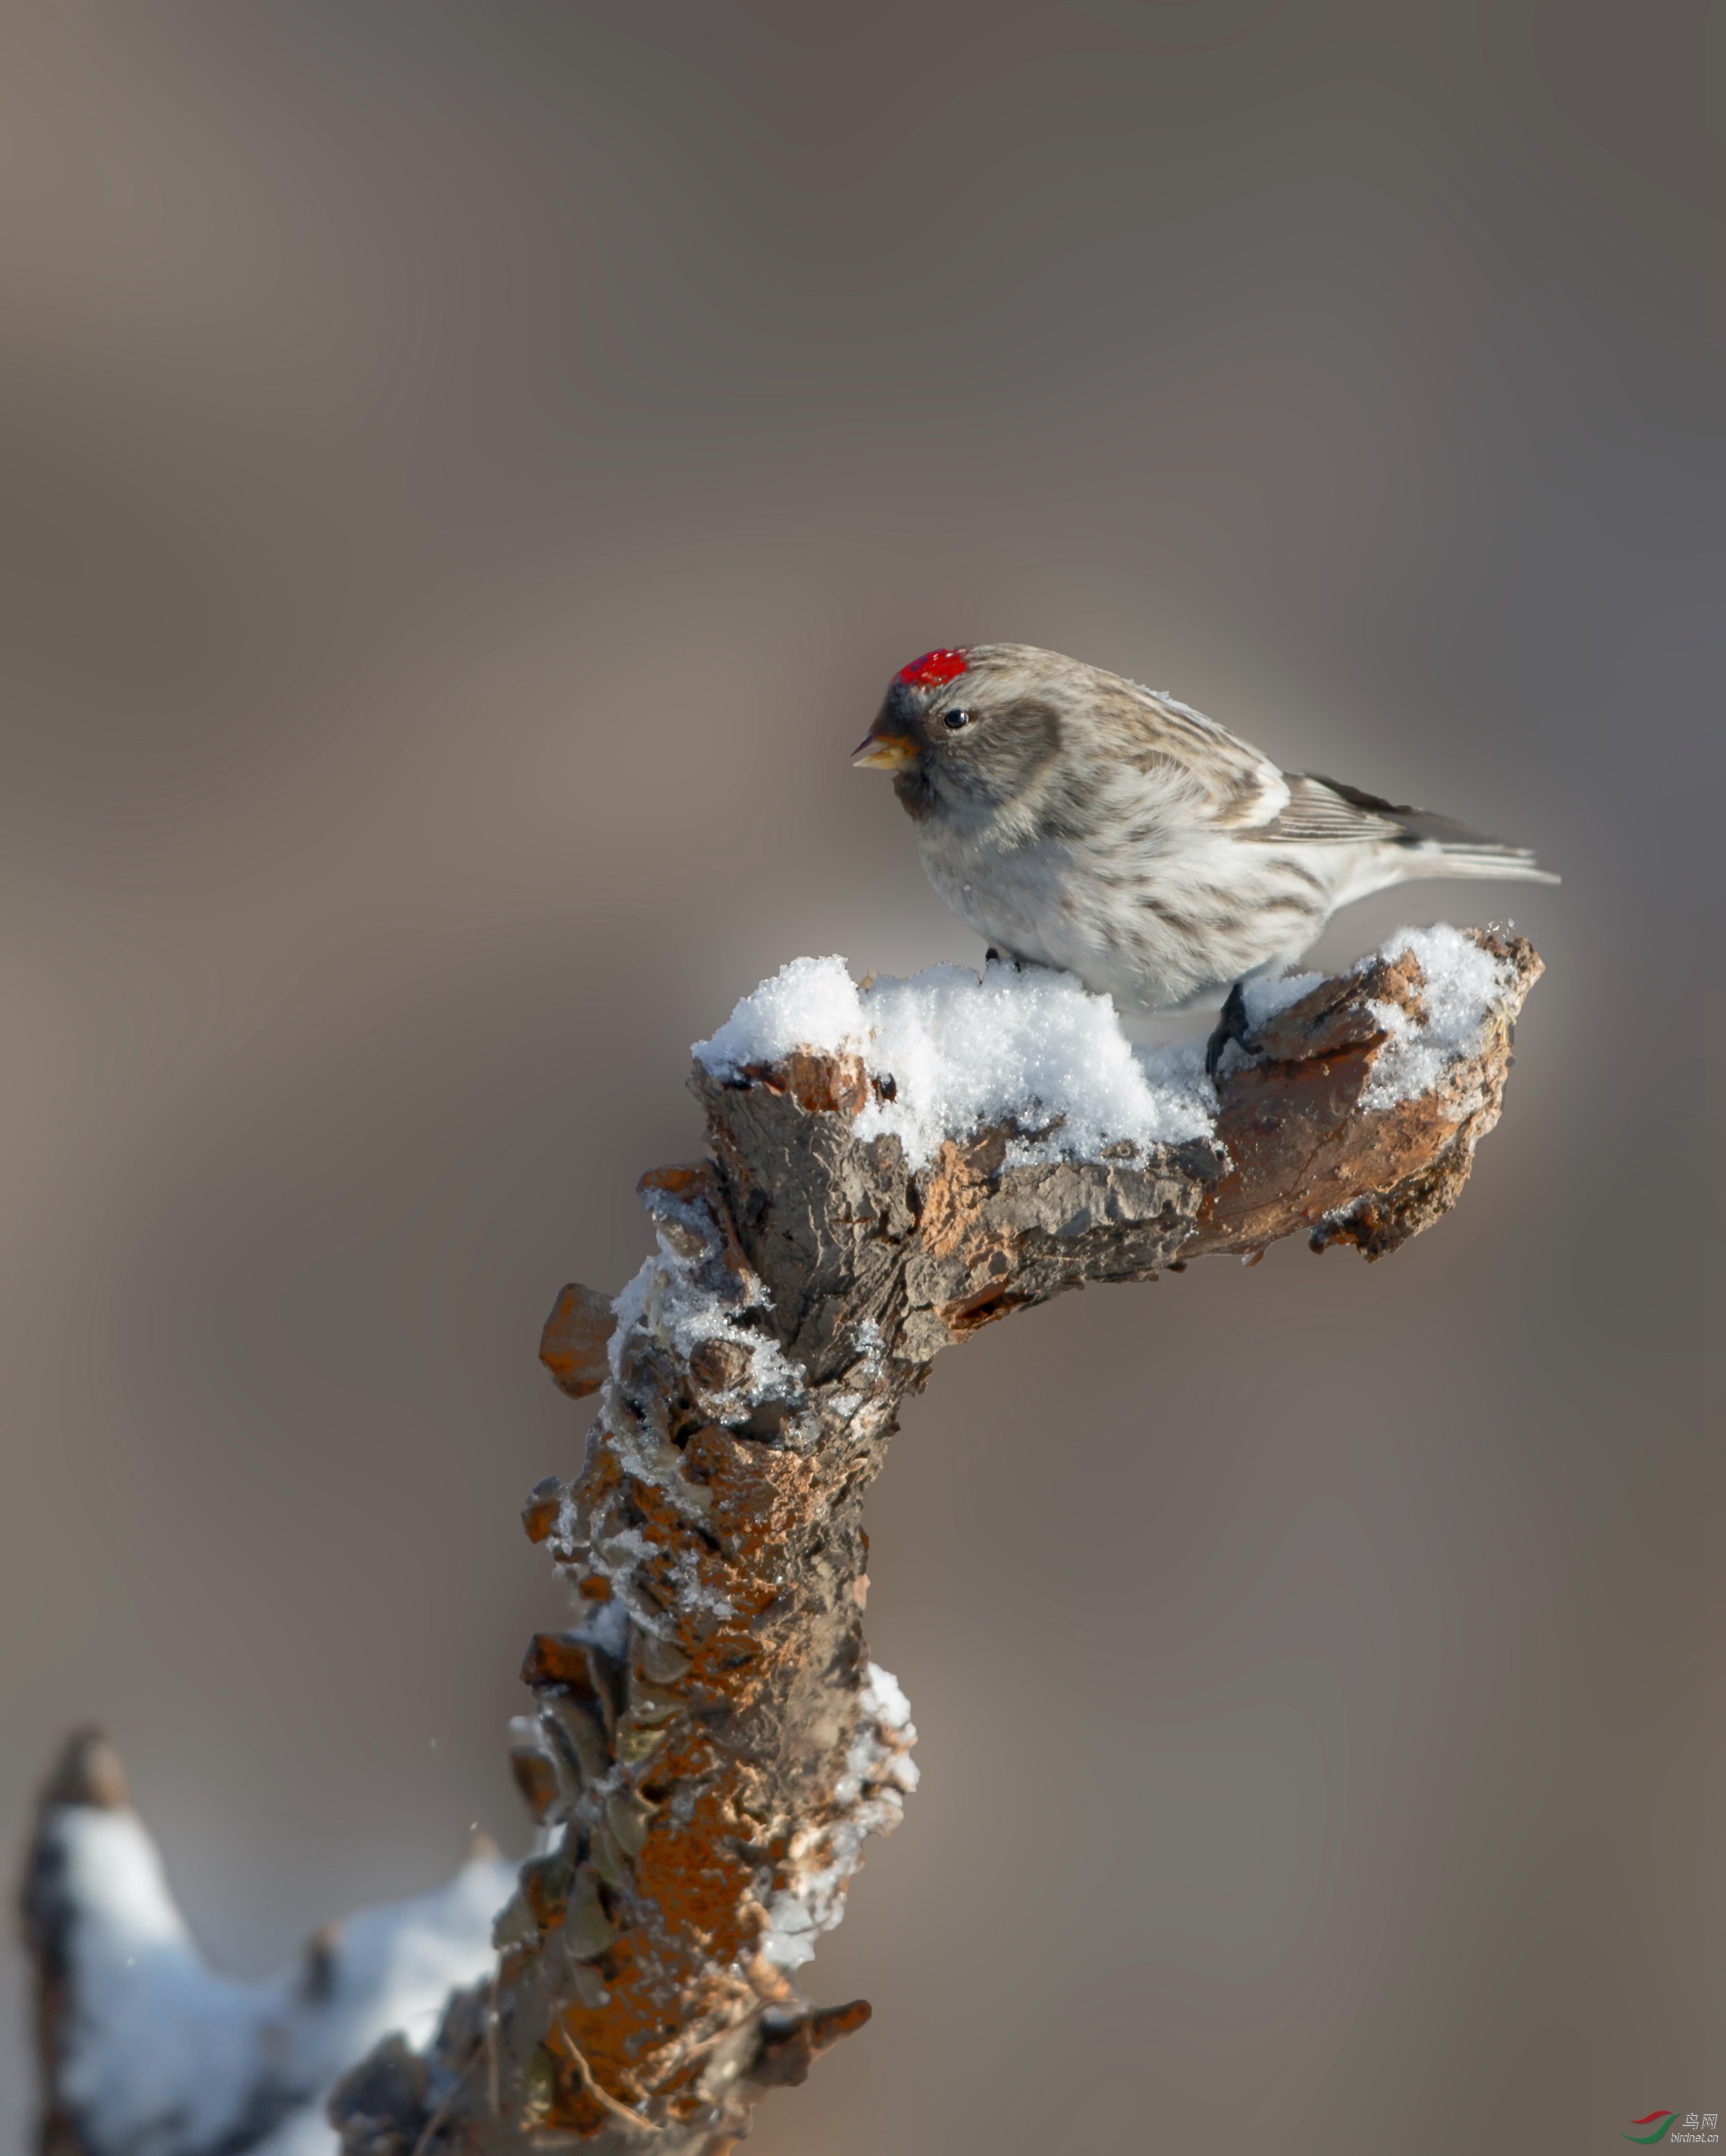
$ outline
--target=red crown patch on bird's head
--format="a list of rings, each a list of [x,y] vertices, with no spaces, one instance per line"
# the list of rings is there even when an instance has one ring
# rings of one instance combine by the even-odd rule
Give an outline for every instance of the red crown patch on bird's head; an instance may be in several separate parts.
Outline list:
[[[948,648],[930,651],[901,669],[896,677],[896,681],[915,688],[926,689],[936,687],[955,679],[968,670],[968,658],[963,649]]]

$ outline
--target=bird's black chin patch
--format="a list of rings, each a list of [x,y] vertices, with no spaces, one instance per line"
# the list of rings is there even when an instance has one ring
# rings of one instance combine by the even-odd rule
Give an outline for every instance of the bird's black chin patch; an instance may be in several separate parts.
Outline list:
[[[907,812],[915,820],[922,821],[937,813],[938,803],[937,794],[921,762],[899,771],[892,779],[895,793]]]

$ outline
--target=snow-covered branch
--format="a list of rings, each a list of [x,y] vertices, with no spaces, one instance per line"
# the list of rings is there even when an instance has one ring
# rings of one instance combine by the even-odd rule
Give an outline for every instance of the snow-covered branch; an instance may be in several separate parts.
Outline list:
[[[537,1487],[523,1517],[576,1589],[582,1620],[532,1641],[523,1672],[535,1709],[516,1724],[516,1773],[542,1830],[536,1855],[496,1892],[496,1961],[451,1944],[456,1992],[430,2041],[411,2029],[357,2063],[330,2106],[349,2156],[518,2150],[561,2137],[594,2150],[718,2156],[747,2130],[753,2104],[867,2018],[864,2004],[814,2010],[799,1974],[842,1907],[866,1837],[893,1826],[916,1780],[907,1702],[864,1646],[862,1502],[908,1394],[922,1389],[936,1353],[1013,1311],[1091,1283],[1147,1279],[1212,1252],[1248,1257],[1292,1232],[1383,1256],[1449,1208],[1500,1107],[1513,1021],[1541,964],[1520,938],[1444,928],[1405,932],[1343,976],[1256,984],[1235,1003],[1235,1034],[1212,1086],[1199,1050],[1134,1050],[1107,1004],[1066,977],[994,968],[855,985],[840,960],[797,960],[696,1049],[693,1085],[708,1119],[708,1157],[643,1178],[659,1247],[615,1300],[567,1288],[547,1323],[542,1357],[565,1391],[602,1394],[579,1473]],[[153,1923],[167,1940],[157,2007],[117,2016],[112,1967],[125,1871],[73,1862],[89,1801],[48,1809],[34,1861],[46,2067],[63,2127],[60,2156],[184,2156],[286,2145],[275,2113],[251,2131],[230,2104],[218,2131],[155,2070],[172,2052],[147,2032],[196,2008],[234,2087],[286,2087],[275,2059],[326,2059],[309,2035],[276,2036],[266,2064],[258,2030],[310,2027],[306,1977],[255,1994],[209,1974],[190,1954],[152,1869]],[[123,2105],[148,2083],[162,2124],[141,2138]],[[363,2041],[382,2025],[383,1988],[373,1985]]]

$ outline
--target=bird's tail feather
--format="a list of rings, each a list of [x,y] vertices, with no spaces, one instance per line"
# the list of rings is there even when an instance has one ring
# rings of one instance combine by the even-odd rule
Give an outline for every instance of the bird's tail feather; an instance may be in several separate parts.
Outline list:
[[[1556,885],[1562,880],[1558,874],[1540,868],[1531,850],[1472,837],[1452,840],[1419,839],[1408,846],[1401,874],[1402,880],[1430,878],[1470,878],[1510,880]]]
[[[1508,844],[1446,816],[1385,799],[1318,773],[1287,775],[1292,798],[1287,808],[1266,829],[1266,835],[1322,842],[1338,840],[1376,841],[1374,865],[1363,867],[1351,881],[1363,891],[1396,882],[1431,877],[1501,879],[1557,883],[1560,878],[1539,867],[1532,850]]]

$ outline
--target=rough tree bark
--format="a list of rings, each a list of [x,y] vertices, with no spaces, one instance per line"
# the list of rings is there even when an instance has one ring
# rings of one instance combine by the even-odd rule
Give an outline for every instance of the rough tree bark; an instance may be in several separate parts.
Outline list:
[[[1224,1063],[1213,1134],[1179,1145],[1025,1161],[1011,1122],[951,1134],[926,1166],[909,1168],[896,1137],[859,1135],[858,1116],[892,1081],[855,1055],[797,1052],[722,1083],[698,1063],[692,1084],[707,1116],[708,1156],[643,1178],[660,1251],[617,1301],[568,1288],[547,1327],[542,1357],[566,1391],[602,1393],[579,1474],[533,1491],[524,1522],[574,1584],[588,1614],[573,1631],[535,1637],[523,1670],[536,1712],[517,1726],[516,1777],[545,1832],[498,1924],[492,1977],[455,1996],[425,2052],[393,2039],[345,2076],[331,2102],[348,2156],[518,2151],[562,2138],[594,2151],[718,2156],[748,2131],[753,2106],[868,2018],[863,2002],[816,2010],[796,1981],[815,1934],[836,1921],[862,1839],[898,1817],[914,1739],[896,1685],[868,1661],[862,1631],[866,1551],[860,1509],[907,1395],[922,1389],[936,1353],[999,1317],[1090,1283],[1147,1280],[1209,1254],[1247,1258],[1292,1233],[1383,1257],[1452,1204],[1500,1108],[1513,1019],[1542,967],[1525,941],[1475,930],[1469,939],[1496,962],[1497,986],[1467,1040],[1447,1049],[1420,1091],[1373,1105],[1380,1057],[1426,1025],[1425,979],[1413,954],[1371,958],[1270,1015]],[[64,1950],[42,1961],[44,2064],[52,2100],[69,1967]],[[108,2156],[59,2107],[59,2156]]]

